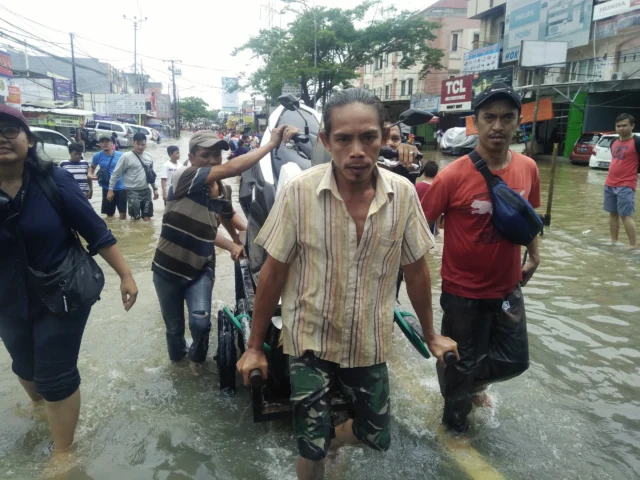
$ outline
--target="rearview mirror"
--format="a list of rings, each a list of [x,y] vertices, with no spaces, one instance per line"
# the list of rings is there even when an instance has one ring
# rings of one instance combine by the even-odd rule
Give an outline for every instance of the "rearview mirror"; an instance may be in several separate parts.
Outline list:
[[[417,109],[410,109],[401,113],[398,118],[398,122],[408,126],[416,126],[428,123],[434,116],[432,113],[425,111]]]
[[[281,95],[278,99],[279,103],[286,109],[290,111],[296,111],[300,106],[300,102],[293,94],[289,93],[290,94]]]

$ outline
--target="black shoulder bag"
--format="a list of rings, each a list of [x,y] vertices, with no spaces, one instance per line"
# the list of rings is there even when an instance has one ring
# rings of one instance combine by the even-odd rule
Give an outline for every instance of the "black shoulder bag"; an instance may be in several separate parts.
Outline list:
[[[137,153],[133,152],[136,156],[140,162],[145,172],[146,178],[149,184],[151,185],[155,184],[157,178],[157,174],[155,172],[152,167],[147,166],[138,155]]]
[[[113,154],[110,159],[108,165],[106,169],[101,168],[98,172],[98,177],[97,175],[99,185],[104,185],[109,186],[110,178],[110,172],[109,174],[111,164],[112,164],[115,154]]]
[[[29,287],[52,313],[59,315],[70,314],[82,309],[90,307],[98,301],[105,282],[103,271],[82,244],[78,234],[75,230],[70,228],[74,237],[74,241],[65,258],[59,266],[52,272],[40,272],[28,266],[26,250],[24,250],[25,262],[27,262]],[[50,175],[41,176],[34,173],[33,177],[51,204],[66,224],[66,217],[63,210],[63,202],[57,186]]]

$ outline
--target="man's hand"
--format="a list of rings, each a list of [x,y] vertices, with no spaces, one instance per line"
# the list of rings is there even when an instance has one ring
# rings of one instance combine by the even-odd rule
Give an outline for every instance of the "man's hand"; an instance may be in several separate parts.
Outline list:
[[[522,269],[522,279],[520,283],[522,287],[526,286],[534,274],[540,264],[540,260],[539,256],[535,255],[529,255],[529,257]]]
[[[239,259],[245,257],[246,255],[245,251],[243,246],[237,244],[235,242],[231,248],[230,252],[232,260],[235,262],[239,261]]]
[[[91,173],[88,173],[87,178],[88,180],[93,181],[97,181],[98,179],[96,175]]]
[[[300,132],[299,128],[283,125],[273,130],[272,129],[269,145],[272,150],[279,147],[281,142],[285,143],[291,140],[294,136],[296,134]]]
[[[154,190],[153,191],[153,200],[157,200],[159,198],[159,194],[157,189],[156,189]]]
[[[110,202],[112,202],[114,197],[114,192],[113,190],[109,190],[107,194],[107,200]]]
[[[427,341],[427,345],[429,350],[433,356],[437,358],[440,365],[444,367],[446,365],[444,361],[444,355],[448,352],[454,352],[458,360],[461,360],[457,350],[457,343],[450,338],[435,334],[433,338]]]
[[[240,360],[236,364],[238,372],[240,373],[243,378],[245,386],[250,386],[249,374],[255,369],[259,369],[262,373],[263,378],[266,379],[268,375],[268,364],[267,359],[262,349],[257,349],[249,347],[242,356]]]
[[[90,200],[91,199],[92,199],[93,192],[91,191],[86,194],[86,198]]]
[[[168,201],[168,196],[166,192],[164,192],[163,195],[163,201],[166,202]]]
[[[133,277],[131,275],[122,278],[120,288],[124,309],[128,312],[133,306],[136,302],[137,297],[138,293],[138,289],[135,281]]]
[[[414,163],[417,159],[418,149],[414,145],[406,144],[399,144],[397,151],[398,155],[398,159],[402,165],[409,169],[414,167]]]

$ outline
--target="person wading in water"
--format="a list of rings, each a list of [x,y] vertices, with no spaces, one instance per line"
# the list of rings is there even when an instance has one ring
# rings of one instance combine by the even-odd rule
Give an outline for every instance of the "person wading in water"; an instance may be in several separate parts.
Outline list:
[[[389,133],[383,123],[384,110],[380,100],[367,90],[352,88],[336,93],[325,105],[321,141],[333,158],[331,162],[311,168],[294,177],[279,193],[269,216],[255,241],[269,253],[260,274],[255,301],[252,327],[248,347],[237,366],[247,385],[250,371],[259,368],[265,378],[269,372],[262,345],[274,311],[282,294],[282,309],[284,352],[290,356],[290,377],[298,451],[297,472],[299,479],[310,480],[323,479],[324,459],[328,450],[361,443],[380,451],[388,450],[391,441],[389,380],[386,363],[391,345],[396,278],[400,264],[404,265],[408,294],[422,326],[428,347],[442,364],[445,352],[456,351],[456,344],[450,339],[436,334],[432,324],[431,285],[429,268],[425,257],[434,244],[414,187],[408,180],[376,167],[378,155]],[[355,417],[334,428],[327,393],[336,383],[353,406]]]

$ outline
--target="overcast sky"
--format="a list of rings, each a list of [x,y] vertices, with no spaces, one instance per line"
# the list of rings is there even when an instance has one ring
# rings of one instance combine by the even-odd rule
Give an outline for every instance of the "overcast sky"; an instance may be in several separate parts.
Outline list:
[[[153,80],[162,82],[166,94],[169,84],[168,64],[161,59],[182,59],[182,76],[177,83],[180,97],[199,96],[209,103],[211,108],[221,108],[221,76],[233,76],[255,69],[256,61],[247,53],[235,57],[231,56],[232,50],[269,25],[268,6],[270,2],[274,10],[280,10],[284,4],[278,0],[250,0],[205,2],[193,0],[166,2],[158,0],[110,0],[105,2],[24,0],[2,0],[0,7],[0,29],[60,56],[70,56],[68,31],[76,34],[76,56],[93,56],[118,68],[133,71],[133,24],[122,17],[148,17],[138,32],[138,61]],[[397,9],[418,10],[433,4],[436,0],[382,0],[383,5],[395,5]],[[315,0],[317,5],[348,8],[359,4],[361,0]],[[292,18],[273,14],[271,19],[274,25],[284,27]],[[18,29],[23,29],[33,36],[41,38],[56,45],[32,39]],[[7,40],[0,37],[0,49],[7,45]],[[248,99],[250,94],[242,94],[240,99]]]

